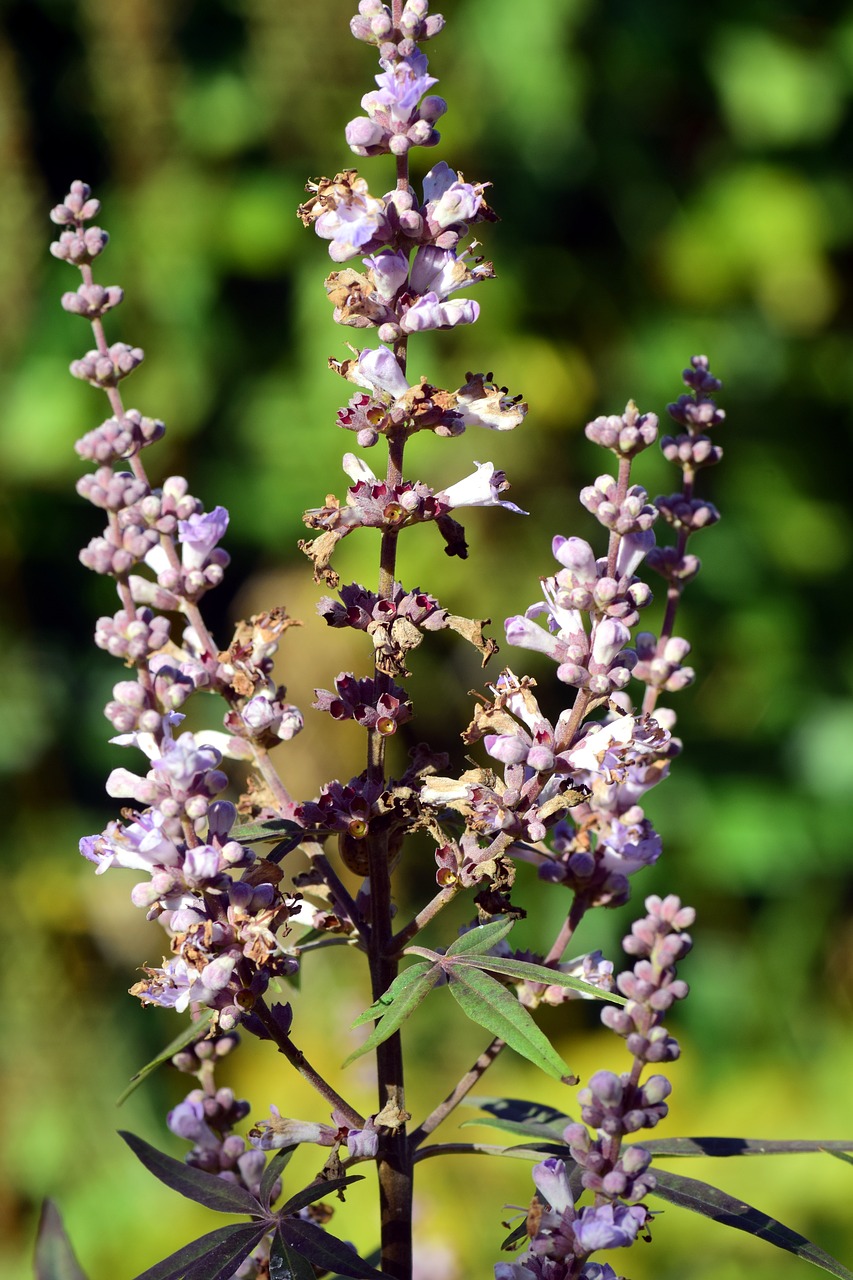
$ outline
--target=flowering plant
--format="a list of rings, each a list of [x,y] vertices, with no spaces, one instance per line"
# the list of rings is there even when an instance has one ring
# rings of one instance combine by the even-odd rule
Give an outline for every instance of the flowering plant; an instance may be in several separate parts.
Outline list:
[[[274,675],[273,658],[292,621],[279,605],[240,623],[225,649],[212,636],[200,604],[228,568],[226,508],[205,509],[182,476],[153,482],[141,454],[164,435],[164,424],[125,407],[120,385],[144,358],[141,349],[106,339],[103,317],[123,300],[121,288],[96,283],[92,265],[108,245],[89,186],[77,181],[51,215],[62,229],[52,252],[80,270],[83,281],[62,306],[91,322],[95,345],[70,371],[108,395],[110,417],[76,443],[79,456],[96,465],[77,490],[106,514],[106,529],[80,554],[84,566],[115,580],[120,608],[96,623],[95,642],[133,670],[105,708],[117,744],[144,753],[144,771],[114,768],[106,792],[130,803],[105,830],[80,841],[98,875],[118,866],[142,873],[130,899],[163,929],[170,954],[131,987],[139,1001],[190,1013],[190,1022],[162,1054],[197,1084],[167,1116],[170,1130],[192,1145],[183,1163],[124,1133],[135,1156],[168,1186],[212,1209],[250,1219],[212,1231],[143,1273],[139,1280],[240,1280],[271,1276],[412,1277],[414,1173],[419,1162],[451,1153],[521,1154],[532,1161],[535,1195],[524,1220],[503,1243],[516,1259],[495,1264],[497,1280],[616,1280],[617,1271],[596,1256],[651,1236],[651,1196],[759,1235],[842,1277],[852,1274],[818,1247],[722,1191],[656,1166],[661,1157],[853,1147],[853,1143],[771,1143],[729,1139],[632,1140],[664,1119],[671,1086],[663,1070],[680,1052],[664,1018],[689,991],[677,968],[691,948],[694,912],[674,895],[648,897],[623,946],[634,966],[617,974],[599,950],[567,959],[577,925],[591,911],[628,902],[634,876],[660,859],[663,844],[641,802],[666,777],[681,748],[665,698],[692,683],[688,643],[674,631],[682,593],[701,567],[687,543],[719,515],[697,488],[698,473],[720,461],[718,381],[704,356],[692,357],[660,448],[681,475],[676,492],[652,499],[634,479],[635,460],[658,440],[658,418],[634,405],[588,423],[587,438],[616,457],[615,469],[581,490],[581,504],[607,532],[599,549],[577,536],[554,536],[553,560],[525,611],[505,620],[506,644],[549,657],[562,704],[555,717],[541,706],[535,680],[504,666],[478,695],[461,740],[477,754],[461,766],[423,742],[392,764],[389,742],[417,713],[406,687],[412,654],[432,631],[451,629],[492,663],[498,647],[480,619],[453,614],[432,594],[398,580],[399,534],[417,523],[435,524],[448,555],[465,559],[469,549],[457,513],[470,506],[501,507],[510,519],[528,514],[507,498],[508,478],[489,460],[445,488],[405,478],[406,443],[423,429],[448,442],[476,426],[500,434],[523,426],[529,406],[486,372],[468,372],[449,390],[410,370],[409,337],[477,322],[479,302],[456,296],[495,275],[469,231],[495,218],[482,184],[438,162],[413,184],[409,153],[440,141],[435,126],[446,110],[422,47],[444,28],[425,0],[361,0],[351,33],[377,50],[381,71],[345,136],[357,157],[394,156],[397,185],[379,198],[355,168],[310,183],[298,216],[326,242],[335,268],[324,283],[338,325],[375,331],[379,345],[356,347],[331,366],[356,389],[337,417],[362,451],[384,444],[378,476],[360,453],[344,453],[347,492],[305,512],[303,550],[326,589],[316,606],[329,627],[365,632],[370,673],[341,672],[315,693],[313,709],[366,730],[366,766],[348,780],[327,780],[313,799],[294,797],[272,750],[295,739],[305,720]],[[595,1072],[577,1095],[578,1116],[511,1099],[479,1100],[487,1121],[513,1138],[510,1146],[428,1142],[507,1048],[569,1087],[579,1081],[532,1015],[537,1008],[600,1000],[603,1025],[626,1042],[627,1070]],[[375,1055],[377,1109],[363,1115],[346,1084],[316,1070],[299,1047],[298,1017],[281,992],[317,948],[331,945],[364,959],[374,999],[353,1025],[375,1024],[345,1061]],[[491,1039],[469,1069],[422,1118],[407,1111],[401,1027],[439,984]],[[269,1041],[323,1099],[317,1117],[284,1116],[277,1105],[240,1135],[250,1105],[216,1083],[216,1067],[242,1034]],[[378,1253],[367,1260],[331,1231],[325,1196],[343,1193],[375,1164],[380,1208]],[[509,935],[525,911],[514,886],[519,862],[562,897],[562,926],[533,952],[514,949]],[[434,845],[435,892],[409,920],[395,921],[395,876],[415,832]],[[333,562],[341,539],[368,527],[379,532],[378,584],[342,583]],[[222,731],[187,731],[183,707],[196,692],[216,693],[226,705]],[[288,1161],[300,1145],[322,1148],[315,1178],[284,1193]],[[446,906],[463,895],[471,902],[468,928],[424,946]],[[46,1214],[39,1244],[42,1275],[68,1246],[53,1210]],[[658,634],[641,629],[641,614],[653,598],[643,567],[663,583],[665,606]],[[227,800],[230,761],[252,770],[243,795]],[[288,869],[300,849],[308,869]]]

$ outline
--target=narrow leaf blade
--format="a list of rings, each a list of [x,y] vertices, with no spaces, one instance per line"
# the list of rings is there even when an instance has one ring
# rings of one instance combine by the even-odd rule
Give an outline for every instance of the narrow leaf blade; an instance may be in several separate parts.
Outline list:
[[[289,1199],[280,1209],[280,1215],[294,1215],[304,1208],[327,1195],[333,1194],[352,1183],[363,1180],[363,1175],[350,1175],[344,1177],[322,1181],[314,1182]]]
[[[383,995],[376,1000],[354,1020],[351,1026],[354,1028],[387,1015],[393,1004],[399,999],[405,997],[406,992],[434,966],[429,961],[419,961],[400,972]]]
[[[262,1206],[265,1210],[269,1210],[272,1193],[276,1183],[295,1151],[298,1144],[279,1149],[268,1162],[262,1176],[259,1191],[259,1199]]]
[[[152,1060],[133,1075],[128,1085],[117,1100],[116,1105],[120,1107],[145,1079],[182,1049],[202,1038],[214,1017],[214,1009],[208,1009],[196,1020],[192,1022],[177,1036]]]
[[[576,990],[586,996],[623,1005],[627,1003],[627,999],[617,993],[604,990],[590,983],[544,966],[503,957],[481,956],[468,958],[463,956],[459,958],[459,965],[465,964],[518,979]]]
[[[829,1150],[827,1153],[844,1162],[853,1165],[853,1157],[843,1151]]]
[[[221,1227],[190,1243],[136,1277],[136,1280],[209,1280],[230,1275],[260,1241],[270,1228],[268,1224],[251,1223]],[[222,1269],[226,1266],[231,1266],[231,1272]]]
[[[359,1057],[371,1051],[378,1045],[388,1039],[425,998],[437,981],[441,971],[437,966],[426,964],[422,969],[418,965],[404,971],[407,975],[417,966],[421,970],[393,1003],[388,1005],[376,1026],[365,1041],[347,1057],[343,1066],[347,1066]]]
[[[835,1155],[845,1152],[853,1152],[853,1140],[774,1140],[708,1137],[684,1137],[644,1140],[642,1146],[657,1157],[679,1156],[683,1157],[709,1156],[714,1157],[751,1156],[824,1152]]]
[[[189,1166],[158,1150],[137,1136],[121,1130],[120,1135],[144,1166],[166,1185],[188,1198],[216,1211],[225,1213],[259,1215],[262,1211],[258,1200],[245,1188]]]
[[[451,944],[446,954],[455,956],[466,954],[483,954],[509,934],[516,922],[514,918],[500,918],[485,925],[476,927],[468,931]]]
[[[546,1105],[510,1098],[472,1097],[462,1104],[477,1107],[487,1113],[487,1118],[480,1117],[475,1120],[464,1122],[463,1127],[471,1125],[482,1125],[497,1128],[516,1135],[542,1138],[548,1141],[563,1142],[563,1133],[567,1125],[573,1122],[572,1117]]]
[[[86,1280],[85,1274],[77,1261],[57,1207],[53,1201],[46,1199],[43,1204],[37,1232],[34,1263],[36,1280]]]
[[[308,1259],[294,1249],[282,1236],[280,1232],[276,1230],[270,1254],[270,1280],[315,1280],[316,1274],[314,1268]]]
[[[313,1224],[296,1218],[285,1218],[279,1221],[279,1231],[284,1241],[293,1249],[311,1262],[328,1271],[337,1271],[340,1275],[358,1280],[384,1280],[383,1274],[361,1259],[349,1245]]]
[[[748,1233],[819,1267],[843,1280],[853,1280],[853,1272],[806,1238],[765,1213],[715,1187],[694,1179],[656,1169],[657,1184],[652,1194],[668,1202],[705,1216],[732,1228]]]
[[[512,1048],[555,1079],[561,1080],[572,1075],[571,1071],[524,1008],[498,981],[480,970],[467,967],[462,971],[455,968],[450,973],[449,990],[468,1017],[504,1041]]]
[[[284,819],[270,819],[236,826],[231,829],[229,838],[243,844],[247,844],[265,841],[293,841],[292,848],[303,840],[315,837],[321,833],[310,831],[294,822]]]
[[[381,1261],[381,1249],[376,1248],[364,1261],[371,1265],[378,1265]],[[327,1277],[326,1280],[345,1280],[340,1273],[337,1273],[333,1276]]]

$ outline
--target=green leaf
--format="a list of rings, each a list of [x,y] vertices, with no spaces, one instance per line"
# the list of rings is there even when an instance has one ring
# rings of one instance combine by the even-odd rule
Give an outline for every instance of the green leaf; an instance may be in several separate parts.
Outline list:
[[[476,927],[468,931],[451,944],[447,951],[448,956],[454,956],[466,954],[483,954],[507,936],[516,923],[515,918],[500,918],[485,925]]]
[[[37,1232],[34,1263],[36,1280],[86,1280],[85,1274],[78,1263],[63,1225],[60,1213],[53,1201],[46,1199],[43,1204]]]
[[[441,967],[425,962],[418,962],[399,974],[385,994],[357,1019],[353,1025],[360,1025],[371,1017],[381,1019],[368,1037],[345,1061],[343,1067],[373,1049],[391,1036],[402,1023],[426,997],[441,975]]]
[[[853,1140],[767,1140],[712,1137],[648,1139],[642,1141],[642,1146],[656,1157],[694,1157],[699,1156],[724,1157],[825,1152],[843,1159],[849,1159],[842,1153],[853,1150]]]
[[[353,1021],[352,1026],[354,1028],[387,1015],[393,1002],[404,996],[409,987],[416,983],[424,974],[434,967],[429,961],[419,961],[399,973],[386,992],[375,1001]],[[440,975],[436,973],[436,981]]]
[[[135,1280],[229,1280],[235,1270],[270,1230],[270,1224],[256,1222],[219,1228],[190,1243],[139,1275]]]
[[[263,1212],[257,1199],[246,1188],[185,1164],[158,1150],[137,1136],[121,1130],[120,1135],[144,1166],[166,1185],[188,1198],[198,1202],[215,1211],[226,1213],[257,1215]]]
[[[563,1132],[567,1125],[573,1122],[573,1118],[555,1109],[542,1104],[508,1098],[474,1097],[465,1100],[462,1105],[478,1107],[487,1113],[487,1117],[464,1122],[463,1126],[480,1125],[494,1127],[516,1135],[542,1138],[548,1141],[556,1141],[564,1145]]]
[[[480,970],[466,967],[464,973],[456,968],[449,974],[449,990],[468,1017],[504,1041],[512,1048],[555,1079],[563,1080],[573,1074],[518,1000],[496,980]]]
[[[264,1169],[259,1189],[259,1200],[264,1210],[269,1210],[273,1188],[296,1149],[298,1144],[294,1144],[277,1150]]]
[[[291,1247],[277,1230],[273,1240],[270,1255],[270,1280],[316,1280],[316,1274],[313,1266],[304,1256]]]
[[[508,958],[488,956],[470,957],[460,956],[458,962],[523,980],[574,989],[595,999],[608,1001],[623,1005],[627,1004],[627,999],[617,993],[608,992],[592,984],[544,966]]]
[[[284,1218],[279,1221],[278,1231],[287,1245],[322,1269],[330,1271],[335,1270],[345,1277],[353,1277],[357,1280],[384,1280],[383,1275],[366,1262],[347,1244],[313,1224],[297,1218]]]
[[[146,1078],[180,1051],[203,1037],[211,1023],[216,1012],[212,1009],[206,1009],[199,1018],[192,1022],[177,1036],[151,1061],[132,1076],[130,1082],[117,1100],[116,1105],[121,1106]]]
[[[697,1180],[655,1168],[657,1183],[652,1194],[670,1203],[710,1218],[725,1225],[748,1233],[819,1267],[843,1280],[853,1280],[853,1273],[806,1238],[766,1214],[714,1187]]]
[[[302,841],[320,833],[308,831],[297,823],[283,819],[272,819],[233,827],[229,833],[229,839],[245,844],[266,841],[294,841],[291,847],[295,847]]]

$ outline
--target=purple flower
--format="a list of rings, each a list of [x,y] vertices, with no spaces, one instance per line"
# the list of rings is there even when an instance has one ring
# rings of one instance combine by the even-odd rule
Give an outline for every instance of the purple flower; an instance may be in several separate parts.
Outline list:
[[[112,821],[103,833],[83,838],[80,842],[80,853],[97,866],[97,874],[102,874],[113,865],[151,872],[154,868],[179,866],[182,859],[181,849],[161,830],[166,820],[160,812],[153,810],[139,815],[136,820],[123,827]]]
[[[205,567],[211,552],[225,534],[229,521],[229,514],[226,508],[218,505],[212,512],[195,514],[187,520],[179,520],[178,525],[178,540],[182,545],[182,561],[184,569],[189,570]]]
[[[460,222],[469,222],[476,216],[483,202],[483,188],[479,184],[475,185],[460,181],[457,174],[442,160],[428,172],[423,181],[424,198],[429,220],[442,230]]]
[[[628,1206],[618,1203],[608,1203],[595,1207],[585,1207],[574,1222],[574,1234],[578,1245],[583,1252],[592,1253],[602,1249],[627,1247],[634,1243],[638,1233],[647,1220],[648,1212],[643,1205]]]
[[[213,1004],[230,982],[235,961],[234,957],[222,955],[208,964],[200,971],[189,966],[182,957],[166,961],[161,970],[152,970],[148,981],[138,983],[132,991],[144,1001],[175,1009],[177,1013],[185,1011],[192,1001],[207,1005]]]
[[[200,1100],[188,1097],[169,1112],[167,1116],[167,1125],[174,1134],[201,1147],[209,1149],[218,1149],[221,1144],[206,1122],[203,1105]]]
[[[398,362],[391,351],[383,346],[376,348],[369,348],[362,351],[352,371],[352,380],[374,393],[384,393],[397,400],[411,388]]]
[[[332,242],[329,247],[329,254],[335,262],[342,262],[354,256],[362,249],[384,235],[387,225],[384,201],[371,196],[362,180],[363,190],[350,191],[347,199],[342,200],[333,208],[328,208],[315,219],[315,231],[317,235]]]
[[[335,1143],[338,1131],[327,1125],[290,1118],[282,1116],[275,1105],[271,1105],[271,1120],[257,1122],[249,1132],[249,1141],[254,1147],[263,1151],[277,1149],[302,1143],[314,1143],[331,1147]]]
[[[569,1210],[574,1211],[574,1200],[569,1183],[565,1162],[555,1157],[551,1157],[533,1167],[532,1176],[537,1189],[556,1213],[562,1214]]]
[[[449,329],[461,324],[470,324],[476,322],[480,312],[479,304],[475,301],[459,299],[448,301],[441,301],[436,293],[431,292],[422,296],[405,311],[399,323],[405,332],[419,332],[438,329]]]
[[[419,248],[412,264],[409,285],[411,293],[420,296],[434,292],[441,300],[453,292],[470,284],[489,277],[493,274],[490,264],[477,264],[470,270],[463,256],[459,256],[451,249],[444,249],[434,245],[426,245]]]
[[[375,77],[379,91],[366,95],[362,100],[362,106],[369,112],[376,105],[387,108],[393,122],[406,123],[427,90],[437,83],[437,79],[427,74],[427,57],[419,52],[406,59],[402,59],[387,71]]]
[[[389,249],[385,249],[376,254],[363,259],[364,264],[370,271],[378,293],[385,302],[392,301],[408,278],[409,272],[409,264],[407,256],[401,252],[395,252]]]

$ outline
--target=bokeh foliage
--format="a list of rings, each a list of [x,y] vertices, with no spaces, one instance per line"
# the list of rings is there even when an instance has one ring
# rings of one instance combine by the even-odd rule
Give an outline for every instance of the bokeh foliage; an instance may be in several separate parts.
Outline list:
[[[850,568],[851,337],[853,6],[724,0],[698,11],[676,1],[446,0],[447,30],[429,51],[450,107],[436,157],[493,186],[501,223],[483,233],[500,278],[482,289],[477,327],[413,343],[412,373],[457,386],[465,369],[488,369],[531,402],[529,420],[513,436],[412,442],[409,473],[440,485],[469,472],[474,457],[506,468],[528,520],[489,510],[469,515],[470,561],[447,561],[432,530],[420,528],[402,543],[402,575],[455,610],[501,618],[534,600],[553,532],[598,536],[574,495],[605,463],[583,438],[583,422],[628,400],[662,412],[689,354],[704,350],[726,385],[725,464],[706,480],[725,521],[698,542],[705,570],[688,594],[682,629],[693,641],[699,684],[677,700],[686,756],[654,802],[667,852],[636,892],[674,891],[700,908],[696,950],[684,970],[694,989],[675,1029],[684,1041],[669,1132],[834,1138],[853,1132],[853,934],[850,837],[853,778],[853,650],[846,585]],[[173,1017],[139,1010],[123,993],[142,960],[159,959],[160,937],[128,904],[130,878],[116,872],[95,883],[75,844],[111,817],[102,778],[119,760],[99,711],[120,671],[88,642],[95,616],[114,609],[108,588],[77,565],[76,551],[100,526],[72,489],[80,469],[71,442],[106,416],[104,399],[67,376],[67,363],[90,345],[84,327],[57,307],[73,273],[47,256],[47,210],[78,176],[95,186],[112,239],[99,276],[128,294],[108,333],[148,349],[126,400],[168,423],[168,437],[149,458],[157,476],[183,472],[206,504],[230,507],[233,569],[211,603],[223,643],[235,618],[282,600],[306,625],[288,637],[279,672],[306,709],[314,686],[367,659],[316,620],[308,565],[295,549],[301,510],[344,488],[339,457],[353,443],[332,425],[347,391],[324,366],[349,335],[333,327],[321,285],[326,250],[294,217],[305,179],[352,163],[341,133],[373,75],[371,53],[348,38],[349,0],[6,0],[0,8],[0,290],[2,667],[0,769],[7,785],[4,884],[7,905],[0,1062],[5,1110],[0,1271],[24,1277],[36,1205],[45,1193],[58,1197],[91,1280],[130,1275],[210,1224],[171,1202],[114,1139],[114,1099],[129,1074],[175,1033]],[[505,1202],[530,1198],[524,1164],[423,1165],[424,1276],[491,1275]],[[826,1157],[694,1167],[852,1261],[848,1169]],[[802,1264],[669,1211],[626,1264],[634,1278],[793,1276]],[[416,738],[446,735],[484,677],[452,644],[415,655]],[[476,1031],[449,1017],[439,992],[408,1034],[417,1060],[412,1111],[431,1104],[438,1068],[463,1070],[482,1045]],[[333,1014],[338,998],[354,1016],[366,996],[324,963],[306,974],[296,1011],[308,1054],[330,1068],[346,1056]],[[314,795],[331,770],[346,778],[361,767],[360,737],[312,716],[283,770],[299,794]],[[242,1052],[222,1078],[264,1108],[326,1119],[262,1046]],[[575,1069],[621,1068],[618,1049],[582,1007],[545,1017]],[[164,1073],[130,1103],[121,1123],[163,1142],[162,1115],[185,1083]],[[571,1107],[571,1098],[507,1059],[487,1087]],[[371,583],[375,548],[368,533],[341,548],[341,571]],[[617,945],[626,912],[589,920],[578,946]],[[372,1246],[365,1196],[353,1195],[336,1229]],[[562,907],[531,884],[531,942]],[[412,900],[429,889],[432,859],[413,851],[407,888]],[[639,476],[654,495],[675,483],[661,461],[642,459]],[[540,677],[544,703],[556,706],[551,670],[504,651],[503,659]],[[370,1082],[361,1063],[352,1069],[359,1105],[371,1109]],[[378,192],[393,181],[381,160],[362,166]],[[474,1175],[483,1204],[465,1196]]]

